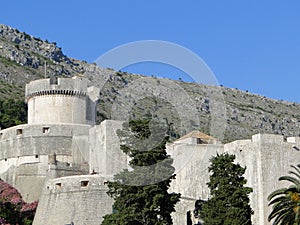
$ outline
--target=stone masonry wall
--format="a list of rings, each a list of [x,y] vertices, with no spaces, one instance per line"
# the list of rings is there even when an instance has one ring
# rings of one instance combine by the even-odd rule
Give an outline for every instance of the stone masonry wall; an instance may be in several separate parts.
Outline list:
[[[245,175],[247,182],[247,186],[253,187],[253,194],[251,194],[251,205],[254,212],[252,220],[253,224],[260,224],[267,225],[271,224],[267,219],[269,214],[271,211],[271,207],[268,207],[268,202],[267,198],[270,193],[289,184],[278,180],[281,176],[288,175],[288,171],[291,170],[290,165],[298,165],[300,158],[300,152],[294,148],[297,147],[299,150],[300,144],[299,138],[290,138],[286,141],[284,141],[283,136],[268,134],[257,134],[252,137],[252,140],[238,141],[224,145],[225,151],[236,155],[236,161],[242,165],[247,167]]]
[[[186,224],[186,215],[188,211],[193,211],[194,209],[195,201],[199,199],[207,199],[209,195],[209,191],[206,184],[209,180],[208,165],[209,167],[209,159],[213,156],[215,156],[217,152],[223,152],[223,145],[190,144],[182,143],[177,143],[175,144],[169,144],[167,147],[167,151],[171,156],[174,160],[173,166],[175,167],[176,179],[172,181],[171,186],[169,192],[181,193],[181,200],[177,203],[175,208],[176,212],[172,216],[174,225]]]
[[[20,125],[0,131],[0,178],[14,186],[19,190],[25,200],[29,202],[38,200],[44,183],[47,179],[48,163],[48,157],[55,153],[59,162],[68,163],[69,167],[59,169],[55,174],[57,176],[77,174],[88,170],[84,168],[75,166],[83,163],[87,157],[89,147],[87,143],[89,130],[90,126],[85,125],[65,124],[42,124],[40,125]]]
[[[73,77],[72,79],[66,78],[58,78],[57,80],[45,79],[33,81],[26,85],[26,98],[28,105],[28,124],[55,123],[69,123],[86,124],[87,120],[86,109],[86,103],[88,99],[87,94],[87,79],[79,77]]]
[[[71,224],[72,221],[76,225],[97,225],[101,224],[103,216],[112,212],[112,199],[106,194],[107,188],[104,184],[106,180],[102,177],[97,175],[88,175],[86,176],[76,176],[54,179],[46,183],[40,203],[33,224],[36,225]]]
[[[122,128],[122,121],[105,120],[101,124],[90,129],[89,141],[90,145],[90,166],[91,170],[105,176],[111,177],[115,174],[119,172],[128,167],[128,159],[127,155],[120,150],[120,142],[116,132],[117,130]]]

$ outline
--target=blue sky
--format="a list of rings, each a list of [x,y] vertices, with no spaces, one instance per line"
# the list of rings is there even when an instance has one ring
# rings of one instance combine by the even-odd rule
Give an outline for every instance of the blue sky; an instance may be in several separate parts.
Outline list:
[[[71,57],[92,62],[107,51],[120,45],[135,41],[146,40],[162,40],[176,43],[189,49],[201,57],[214,73],[219,83],[225,86],[245,90],[272,98],[300,102],[299,88],[300,78],[300,1],[296,0],[283,1],[269,0],[262,1],[230,0],[221,1],[209,0],[180,1],[158,0],[111,0],[107,1],[95,0],[75,1],[68,0],[36,1],[32,0],[20,1],[5,1],[1,2],[0,22],[41,38],[57,43],[63,49],[64,53]],[[130,72],[167,76],[177,79],[181,77],[186,79],[184,73],[171,67],[150,63],[145,63],[124,68]]]

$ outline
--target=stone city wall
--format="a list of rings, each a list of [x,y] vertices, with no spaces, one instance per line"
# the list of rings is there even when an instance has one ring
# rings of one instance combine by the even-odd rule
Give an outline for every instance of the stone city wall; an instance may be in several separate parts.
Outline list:
[[[267,198],[270,193],[289,184],[281,181],[281,182],[278,181],[279,177],[287,175],[289,170],[291,170],[290,165],[298,165],[300,158],[300,152],[296,149],[300,148],[300,138],[289,138],[285,142],[283,136],[268,134],[258,134],[253,136],[251,140],[235,141],[224,146],[225,151],[236,155],[236,161],[242,165],[247,167],[245,174],[247,181],[246,185],[253,188],[253,192],[250,196],[252,209],[255,211],[252,220],[253,224],[271,224],[267,219],[269,214],[271,211],[271,207],[268,207],[268,202]]]
[[[115,174],[123,170],[124,169],[128,168],[128,161],[129,159],[127,155],[120,150],[120,142],[116,132],[122,128],[122,121],[105,120],[101,124],[94,127],[90,129],[89,141],[90,145],[90,166],[91,170],[100,174],[111,177]]]
[[[57,161],[67,163],[69,166],[65,168],[59,167],[55,173],[55,176],[71,175],[83,172],[88,172],[88,169],[74,167],[78,165],[86,163],[86,167],[88,167],[86,159],[88,154],[89,147],[87,143],[88,139],[88,134],[90,126],[85,125],[65,124],[43,124],[41,125],[20,125],[0,131],[0,178],[14,186],[19,190],[25,200],[30,202],[38,199],[41,193],[42,187],[47,178],[49,155],[56,154]]]
[[[58,155],[71,155],[72,151],[73,139],[74,136],[87,136],[89,132],[90,126],[86,125],[64,124],[42,124],[40,125],[21,125],[6,129],[0,131],[0,160],[4,160],[10,158],[25,156],[40,155],[47,155],[55,153]]]
[[[175,205],[176,212],[172,214],[173,222],[176,225],[186,224],[187,217],[187,212],[189,211],[193,212],[196,200],[200,199],[207,200],[209,195],[209,191],[206,184],[209,180],[208,166],[210,165],[209,159],[217,153],[223,153],[223,145],[197,144],[187,144],[183,142],[179,143],[175,143],[167,145],[167,152],[174,159],[173,165],[175,168],[176,179],[172,181],[169,191],[170,192],[182,193],[181,194],[182,199]]]
[[[102,177],[97,175],[87,175],[85,176],[79,176],[65,177],[51,180],[46,183],[40,201],[34,221],[33,225],[71,224],[72,221],[74,225],[96,225],[101,224],[103,216],[112,212],[112,204],[113,200],[106,193],[108,189],[105,184],[106,180]]]

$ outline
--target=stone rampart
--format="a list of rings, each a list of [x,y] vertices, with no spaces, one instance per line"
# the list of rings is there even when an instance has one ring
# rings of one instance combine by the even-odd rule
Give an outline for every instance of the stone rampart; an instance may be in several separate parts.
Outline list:
[[[47,79],[43,79],[32,81],[28,84],[26,86],[26,92],[25,94],[27,102],[31,97],[41,95],[52,95],[56,94],[78,96],[84,96],[86,95],[87,87],[87,79],[79,77],[73,77],[72,79],[68,78],[57,78],[57,80]]]
[[[288,138],[286,142],[283,137],[284,136],[269,134],[259,134],[252,136],[251,140],[236,141],[225,145],[224,148],[225,151],[236,155],[236,161],[247,168],[245,174],[247,181],[246,185],[253,188],[253,192],[250,196],[251,200],[251,206],[255,213],[252,219],[253,224],[271,224],[267,219],[271,209],[268,205],[268,201],[267,198],[270,193],[288,184],[283,182],[278,181],[279,177],[287,175],[289,170],[291,169],[290,165],[295,165],[299,164],[300,156],[300,150],[296,150],[300,148],[300,139],[296,137]]]
[[[72,151],[73,140],[74,136],[88,136],[90,126],[86,125],[66,124],[40,124],[38,125],[21,125],[6,129],[0,131],[0,161],[5,159],[24,156],[43,155],[47,155],[55,153],[58,155],[71,155]]]
[[[167,150],[168,154],[172,157],[174,161],[173,165],[175,168],[176,179],[172,181],[169,192],[181,193],[182,200],[175,205],[176,212],[172,214],[173,222],[175,225],[186,224],[186,216],[188,211],[194,211],[195,200],[201,199],[206,200],[209,195],[209,191],[206,184],[209,180],[209,176],[208,167],[210,164],[209,159],[217,153],[223,153],[223,145],[217,144],[187,144],[182,142],[180,143],[175,143],[167,145]]]
[[[86,124],[89,116],[87,116],[87,103],[88,99],[87,92],[87,79],[80,77],[73,77],[72,79],[66,78],[59,78],[53,82],[51,79],[45,79],[33,81],[26,85],[26,92],[25,94],[28,105],[28,124],[47,123],[69,123]]]
[[[112,212],[112,200],[106,193],[108,189],[105,184],[106,180],[102,177],[97,175],[86,175],[84,176],[76,176],[59,178],[47,181],[45,185],[33,224],[36,225],[71,224],[72,221],[74,225],[96,225],[101,224],[103,216]]]
[[[128,164],[129,160],[127,155],[120,150],[120,143],[119,139],[117,135],[117,130],[122,129],[122,121],[105,120],[101,124],[94,127],[90,129],[89,139],[90,147],[90,167],[92,171],[97,172],[102,175],[111,177],[115,174],[118,173],[124,169],[128,168]]]
[[[49,160],[49,156],[56,154],[57,161],[61,163],[55,169],[51,171],[51,176],[57,177],[61,176],[88,173],[88,166],[87,162],[89,150],[88,137],[90,126],[86,125],[72,124],[41,124],[39,125],[20,125],[0,131],[0,178],[16,187],[21,193],[26,201],[33,201],[39,198],[44,183],[47,179],[49,170],[48,166]]]

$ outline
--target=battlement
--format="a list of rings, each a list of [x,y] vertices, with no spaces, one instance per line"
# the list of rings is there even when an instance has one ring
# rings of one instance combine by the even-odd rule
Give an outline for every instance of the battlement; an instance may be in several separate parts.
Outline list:
[[[63,136],[67,136],[71,137],[75,135],[80,135],[87,134],[91,126],[87,125],[75,124],[38,124],[34,125],[22,124],[24,125],[20,125],[5,129],[1,130],[0,131],[0,142],[18,138],[19,139],[27,137],[47,137],[52,136],[56,137]]]
[[[36,225],[42,224],[46,225],[59,224],[79,224],[88,225],[101,224],[104,215],[112,213],[112,209],[113,199],[106,194],[108,188],[105,184],[106,180],[104,177],[97,175],[83,175],[79,176],[73,176],[58,178],[50,180],[46,183],[34,220],[33,224]]]
[[[75,176],[63,177],[50,180],[46,183],[46,192],[51,193],[60,193],[69,192],[80,191],[95,190],[102,190],[107,191],[108,189],[106,185],[105,187],[105,182],[107,181],[104,177],[97,175],[77,175],[79,176]]]
[[[24,156],[32,156],[47,155],[55,152],[56,154],[61,155],[70,155],[74,144],[74,136],[83,136],[88,134],[90,127],[89,125],[71,124],[49,124],[29,125],[20,125],[6,129],[0,131],[0,160],[7,160],[11,158],[16,158]]]
[[[55,79],[44,79],[32,81],[28,84],[26,86],[25,96],[27,101],[32,97],[38,96],[51,95],[60,95],[71,96],[84,97],[86,96],[87,86],[87,79],[80,77],[73,77],[72,79],[68,78],[58,78],[54,80]]]
[[[26,91],[25,95],[28,106],[28,124],[39,124],[43,123],[56,124],[64,123],[83,124],[93,124],[95,120],[95,102],[91,101],[88,92],[93,92],[92,89],[88,89],[88,79],[81,77],[74,77],[72,78],[42,79],[33,81],[26,85]]]

